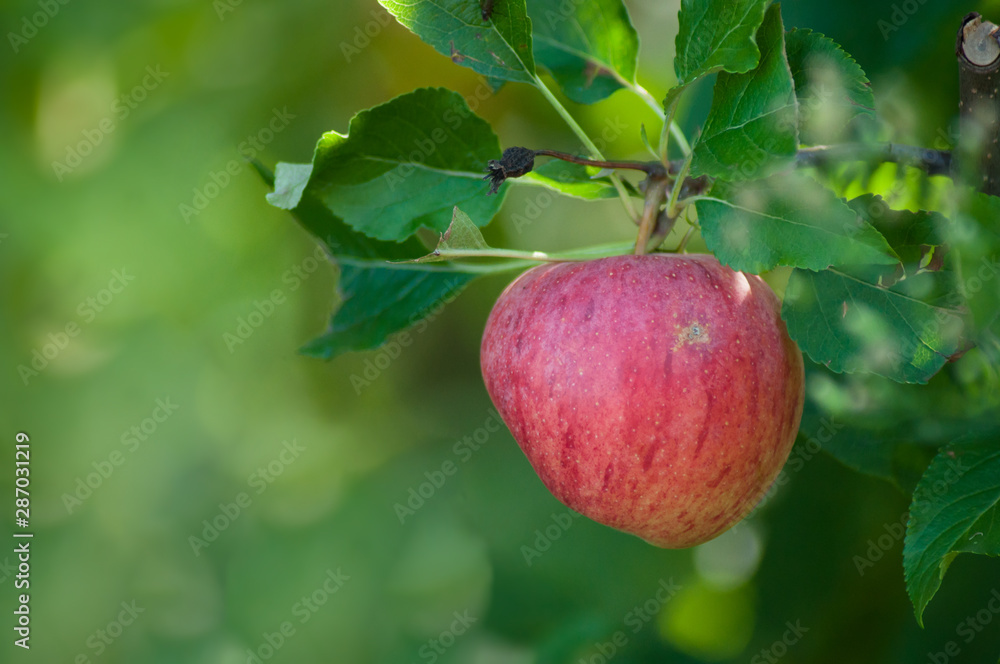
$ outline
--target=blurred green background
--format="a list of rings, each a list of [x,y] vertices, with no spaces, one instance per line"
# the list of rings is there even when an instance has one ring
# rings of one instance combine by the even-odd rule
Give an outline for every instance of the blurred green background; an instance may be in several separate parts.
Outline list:
[[[993,662],[1000,651],[1000,617],[985,609],[1000,582],[996,561],[966,555],[957,559],[919,629],[904,590],[898,523],[909,502],[893,485],[849,470],[801,439],[782,486],[749,521],[712,543],[688,551],[665,551],[568,513],[542,486],[504,427],[498,428],[479,374],[478,343],[489,310],[504,281],[482,280],[411,332],[412,346],[321,361],[299,357],[295,349],[323,330],[335,292],[335,270],[314,260],[315,247],[289,215],[265,204],[266,187],[243,159],[308,161],[322,131],[345,131],[353,113],[422,86],[446,86],[471,95],[480,82],[395,23],[374,0],[67,2],[7,1],[0,9],[7,41],[1,58],[0,345],[5,371],[0,419],[8,444],[0,480],[4,496],[13,496],[13,438],[18,430],[32,437],[31,652],[13,646],[12,518],[3,518],[0,581],[4,617],[0,662],[204,663],[285,662],[527,664],[569,662]],[[958,105],[953,33],[968,10],[998,18],[1000,3],[849,0],[834,4],[791,0],[782,6],[786,25],[820,30],[841,43],[868,72],[894,140],[932,145],[947,138]],[[516,228],[510,216],[528,211],[538,191],[515,189],[487,235],[495,246],[550,250],[629,238],[633,233],[617,202],[556,201],[536,222]],[[555,113],[528,86],[509,85],[480,103],[478,113],[492,122],[503,144],[576,151],[578,147]],[[627,0],[643,42],[639,81],[658,97],[669,87],[678,2]],[[654,115],[623,91],[595,107],[570,107],[594,135],[610,123],[625,128],[605,152],[616,157],[643,156],[639,126],[658,131]],[[961,624],[978,612],[991,618],[966,642]],[[711,92],[703,85],[688,115],[702,118]]]

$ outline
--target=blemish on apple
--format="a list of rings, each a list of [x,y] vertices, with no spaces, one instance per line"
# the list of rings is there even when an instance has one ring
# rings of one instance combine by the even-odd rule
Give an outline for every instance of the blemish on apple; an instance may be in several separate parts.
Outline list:
[[[702,344],[710,343],[711,339],[708,330],[708,326],[696,321],[686,327],[679,330],[675,338],[675,343],[672,350],[676,351],[685,345]]]

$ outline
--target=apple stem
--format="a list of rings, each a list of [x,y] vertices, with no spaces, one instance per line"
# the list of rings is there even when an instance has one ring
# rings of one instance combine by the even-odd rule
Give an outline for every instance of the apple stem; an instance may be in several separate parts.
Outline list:
[[[656,226],[652,235],[647,245],[647,253],[652,252],[661,246],[676,224],[678,217],[669,215],[666,209],[660,211],[657,217]]]
[[[658,217],[660,213],[660,209],[666,199],[666,190],[669,183],[665,176],[655,177],[651,175],[647,183],[644,209],[640,221],[638,234],[634,250],[634,254],[638,256],[645,255],[649,250],[654,231],[658,225]]]

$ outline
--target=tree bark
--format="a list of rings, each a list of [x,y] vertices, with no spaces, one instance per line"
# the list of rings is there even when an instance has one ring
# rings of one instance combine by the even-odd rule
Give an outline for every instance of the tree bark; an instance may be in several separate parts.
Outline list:
[[[982,192],[992,195],[1000,195],[1000,98],[1000,43],[998,39],[998,26],[983,19],[978,13],[971,13],[965,17],[957,36],[956,53],[959,65],[960,105],[960,137],[956,152],[956,174]]]

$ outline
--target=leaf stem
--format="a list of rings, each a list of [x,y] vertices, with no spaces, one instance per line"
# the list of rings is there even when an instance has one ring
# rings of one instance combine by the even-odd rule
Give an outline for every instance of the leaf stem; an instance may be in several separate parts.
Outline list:
[[[436,251],[434,255],[446,260],[465,259],[500,258],[515,259],[521,262],[531,263],[560,262],[569,262],[601,257],[620,255],[633,247],[633,243],[616,243],[605,245],[600,245],[572,251],[552,254],[541,252],[523,251],[491,248],[487,249],[449,250],[447,249]]]
[[[678,211],[678,202],[681,190],[682,190],[690,170],[693,159],[693,153],[689,153],[680,171],[675,179],[671,192],[667,207],[667,215],[675,219]]]
[[[678,208],[683,210],[685,208],[699,200],[715,200],[710,197],[703,195],[694,195],[680,199],[677,203]]]
[[[671,120],[669,127],[670,131],[678,145],[686,156],[690,154],[692,150],[691,146],[679,125],[675,121]]]
[[[662,120],[666,121],[666,115],[662,104],[653,97],[644,87],[637,83],[630,83],[622,81],[624,85],[646,103],[658,116]],[[683,132],[675,121],[671,120],[665,125],[686,157],[691,151],[691,147],[686,137]]]
[[[679,90],[676,92],[668,93],[664,125],[661,133],[659,149],[661,159],[664,164],[669,164],[669,137],[675,124],[674,119],[676,111],[681,95]],[[686,154],[690,154],[690,147],[685,139],[683,143],[677,143],[683,147],[687,145],[688,149]]]
[[[665,118],[665,113],[662,104],[655,99],[645,88],[637,83],[632,83],[618,77],[619,81],[632,92],[636,95],[659,116],[661,120]]]
[[[402,261],[388,261],[369,259],[357,259],[353,257],[333,256],[330,260],[339,266],[347,265],[364,269],[382,269],[404,271],[440,273],[464,273],[486,275],[508,271],[524,267],[529,267],[539,262],[525,259],[505,262],[492,265],[484,264],[479,265],[463,264],[428,264],[410,260]]]
[[[604,161],[604,156],[586,133],[564,106],[558,100],[537,74],[534,77],[534,82],[543,95],[596,159]],[[633,221],[637,220],[637,215],[629,194],[618,176],[612,174],[610,178],[616,189],[622,201],[623,206]]]

